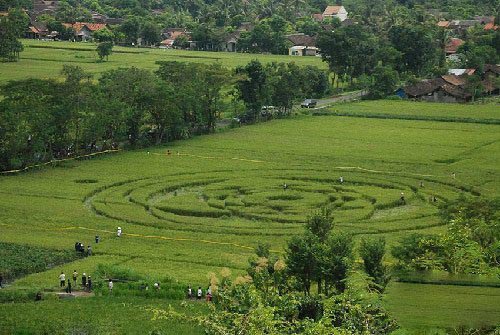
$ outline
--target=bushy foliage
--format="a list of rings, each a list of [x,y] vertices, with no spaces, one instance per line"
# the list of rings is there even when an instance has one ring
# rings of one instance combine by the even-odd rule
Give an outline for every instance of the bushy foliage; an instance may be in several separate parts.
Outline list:
[[[73,261],[81,257],[81,255],[76,253],[72,250],[57,250],[31,246],[7,243],[0,243],[0,272],[3,276],[4,280],[10,280],[29,274],[37,272],[41,272],[57,265]]]
[[[461,273],[480,274],[497,271],[499,267],[499,259],[500,233],[498,215],[498,200],[471,199],[461,198],[456,201],[448,203],[441,208],[442,218],[448,222],[446,233],[439,235],[424,235],[414,234],[403,238],[399,246],[394,247],[392,251],[394,257],[398,259],[402,265],[416,270],[437,269],[443,269],[451,273]]]

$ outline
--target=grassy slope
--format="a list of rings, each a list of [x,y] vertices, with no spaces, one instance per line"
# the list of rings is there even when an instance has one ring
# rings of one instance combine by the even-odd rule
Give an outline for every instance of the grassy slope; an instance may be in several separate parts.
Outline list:
[[[72,248],[76,240],[91,244],[96,233],[102,236],[102,243],[94,246],[95,257],[26,277],[15,283],[13,288],[31,287],[56,288],[59,270],[91,273],[98,263],[122,264],[153,279],[169,276],[196,286],[205,284],[207,273],[228,266],[234,275],[244,272],[246,261],[257,241],[270,242],[274,250],[281,250],[289,237],[301,231],[299,224],[231,217],[184,216],[158,211],[158,215],[168,217],[165,221],[151,216],[148,210],[129,201],[156,201],[160,204],[174,204],[176,208],[196,209],[200,213],[218,211],[213,207],[207,207],[203,195],[209,194],[211,201],[224,204],[218,197],[227,194],[233,203],[243,199],[249,203],[243,209],[249,214],[268,215],[269,204],[293,207],[282,209],[281,218],[302,217],[322,200],[320,191],[338,196],[351,196],[353,201],[339,203],[342,208],[335,213],[340,228],[357,234],[380,233],[392,243],[416,227],[427,232],[438,232],[436,209],[424,201],[430,193],[448,199],[458,196],[460,187],[471,187],[487,196],[499,196],[500,134],[496,125],[373,119],[325,116],[321,117],[302,116],[294,119],[280,120],[171,144],[174,155],[166,157],[164,148],[124,152],[89,161],[65,163],[60,167],[0,178],[0,241],[36,245],[58,249]],[[447,291],[436,289],[437,298],[428,308],[429,313],[409,316],[412,301],[405,291],[391,288],[388,298],[390,307],[403,324],[453,326],[460,318],[440,318],[439,314],[453,315]],[[373,219],[359,220],[371,206],[360,194],[376,198],[378,203],[389,204],[399,197],[401,190],[406,191],[410,205],[378,210]],[[418,104],[419,111],[447,115],[449,108],[456,107],[455,116],[462,117],[469,112],[456,105]],[[268,200],[282,197],[281,183],[289,181],[290,193],[303,197],[299,200]],[[362,103],[367,109],[395,109],[394,102]],[[346,179],[343,191],[337,195],[331,188],[340,174]],[[178,191],[147,198],[155,191],[173,184]],[[480,304],[485,315],[495,315],[498,304]],[[414,103],[397,102],[397,107],[403,114],[415,109]],[[464,287],[463,303],[475,304],[476,295],[469,295],[469,289]],[[487,106],[475,106],[474,113],[489,115],[495,113]],[[218,180],[206,186],[186,186],[190,181]],[[425,180],[425,187],[413,195],[409,187],[418,185],[419,180]],[[244,196],[234,191],[235,185],[257,193]],[[120,240],[113,235],[119,224],[126,234]],[[90,203],[107,216],[98,216],[90,210]],[[477,322],[483,321],[482,312],[469,315]],[[97,179],[95,184],[76,183],[80,179]],[[388,188],[380,188],[366,182],[392,186]],[[302,211],[301,215],[292,213],[296,205]],[[489,316],[484,322],[500,321]],[[359,167],[370,170],[347,169],[345,167]],[[451,171],[457,172],[457,179],[451,178]],[[86,198],[104,186],[102,192]],[[341,106],[355,109],[359,104]],[[490,296],[497,294],[498,289],[491,289]]]
[[[317,57],[296,57],[276,55],[267,55],[215,52],[206,52],[175,50],[115,47],[114,52],[106,62],[97,62],[96,44],[89,43],[53,42],[32,40],[23,40],[25,49],[21,54],[20,62],[6,63],[0,63],[0,83],[10,80],[25,79],[29,77],[44,78],[58,77],[63,64],[77,65],[96,75],[104,71],[115,68],[133,66],[153,70],[159,68],[154,62],[161,61],[177,61],[211,63],[218,62],[227,67],[232,68],[246,64],[253,59],[257,59],[264,63],[271,62],[289,62],[293,61],[300,65],[314,65],[319,67],[326,68],[326,64]]]

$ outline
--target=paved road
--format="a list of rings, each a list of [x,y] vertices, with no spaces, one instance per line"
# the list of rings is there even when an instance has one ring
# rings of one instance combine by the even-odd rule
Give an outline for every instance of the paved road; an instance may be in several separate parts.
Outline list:
[[[350,101],[357,100],[366,95],[366,91],[357,91],[355,92],[346,94],[332,97],[330,98],[321,99],[317,100],[317,105],[316,109],[321,108],[323,108],[330,104],[340,102],[345,102]]]
[[[366,91],[358,91],[354,92],[322,99],[317,99],[317,107],[310,109],[315,110],[325,108],[331,104],[341,102],[346,102],[356,100],[358,100],[365,95],[366,95]],[[217,129],[225,128],[229,126],[231,122],[231,119],[223,119],[217,121],[216,126]],[[300,108],[300,105],[295,106]]]

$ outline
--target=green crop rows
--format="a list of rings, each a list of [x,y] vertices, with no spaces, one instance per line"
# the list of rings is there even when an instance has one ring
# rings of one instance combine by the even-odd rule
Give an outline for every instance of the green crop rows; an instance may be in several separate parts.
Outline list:
[[[461,195],[499,197],[500,125],[490,124],[434,121],[304,115],[199,137],[162,147],[112,154],[83,161],[71,161],[26,173],[0,176],[0,242],[37,246],[57,250],[71,250],[76,240],[94,246],[94,256],[56,267],[44,272],[32,274],[12,283],[8,290],[32,288],[56,290],[59,271],[92,273],[102,264],[127,268],[152,280],[170,277],[185,285],[206,285],[207,273],[228,267],[234,276],[245,272],[248,258],[258,242],[269,242],[274,252],[282,253],[288,239],[302,231],[302,224],[311,212],[325,206],[332,208],[337,229],[351,232],[358,238],[370,235],[385,236],[390,247],[409,232],[437,233],[444,229],[438,215],[438,204]],[[453,313],[446,290],[433,290],[438,297],[428,306],[428,312],[409,316],[412,299],[420,298],[401,289],[407,283],[397,283],[388,290],[387,305],[403,323],[411,327],[420,322],[432,326],[452,326],[460,319],[431,317],[444,309],[449,316]],[[385,102],[391,113],[400,110],[402,115],[411,115],[417,108],[425,115],[460,118],[473,117],[496,118],[491,106],[476,106],[472,117],[462,106],[448,105],[420,104],[390,101],[336,106],[354,113],[358,107],[362,112],[383,110]],[[499,305],[482,304],[477,307],[488,316],[487,323],[500,321],[495,315]],[[468,287],[454,286],[461,294],[463,304],[473,303],[477,297]],[[468,322],[480,325],[482,312],[476,312]],[[499,288],[484,287],[488,295],[497,297]],[[10,327],[16,322],[15,312],[3,321]],[[117,226],[123,227],[123,237],[116,237]],[[447,114],[450,106],[457,106],[452,115]],[[96,245],[92,242],[100,234],[102,241]],[[405,197],[405,205],[400,202],[401,192]],[[410,284],[420,288],[433,285]],[[36,307],[28,306],[31,314]]]

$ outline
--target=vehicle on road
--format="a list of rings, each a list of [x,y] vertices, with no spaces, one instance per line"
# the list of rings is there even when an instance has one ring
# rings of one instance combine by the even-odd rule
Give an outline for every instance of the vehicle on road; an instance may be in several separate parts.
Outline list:
[[[316,107],[317,103],[317,101],[313,99],[305,99],[301,104],[301,108],[312,108]]]

